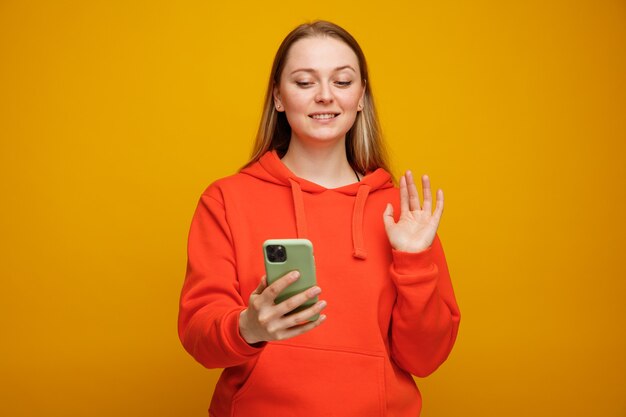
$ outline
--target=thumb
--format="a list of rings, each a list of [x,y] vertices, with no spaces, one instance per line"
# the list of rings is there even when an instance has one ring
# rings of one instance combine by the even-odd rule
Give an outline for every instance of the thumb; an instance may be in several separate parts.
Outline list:
[[[387,205],[384,211],[383,216],[383,221],[386,229],[387,229],[392,226],[395,225],[395,222],[393,214],[393,207],[391,203],[387,203]]]
[[[257,287],[253,292],[253,294],[260,294],[264,291],[267,286],[267,284],[266,275],[263,275],[259,284]]]

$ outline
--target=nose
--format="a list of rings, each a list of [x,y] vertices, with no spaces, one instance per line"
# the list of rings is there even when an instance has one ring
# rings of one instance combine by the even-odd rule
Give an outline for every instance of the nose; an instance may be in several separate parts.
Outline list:
[[[326,83],[320,83],[319,86],[318,90],[316,93],[315,97],[315,101],[319,103],[328,103],[333,101],[333,97],[332,92],[330,86]]]

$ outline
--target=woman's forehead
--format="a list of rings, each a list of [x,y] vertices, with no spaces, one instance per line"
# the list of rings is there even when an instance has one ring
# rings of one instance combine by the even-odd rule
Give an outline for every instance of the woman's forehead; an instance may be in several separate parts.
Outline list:
[[[289,50],[285,65],[285,70],[291,72],[300,68],[319,71],[326,70],[335,70],[339,68],[351,67],[358,72],[359,65],[357,56],[351,48],[343,41],[327,36],[325,37],[312,37],[300,39],[293,44]]]

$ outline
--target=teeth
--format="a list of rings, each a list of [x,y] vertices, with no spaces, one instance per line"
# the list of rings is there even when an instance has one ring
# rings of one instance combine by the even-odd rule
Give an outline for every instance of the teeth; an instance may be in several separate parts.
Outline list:
[[[335,116],[335,114],[318,114],[310,116],[315,119],[327,119],[334,118]]]

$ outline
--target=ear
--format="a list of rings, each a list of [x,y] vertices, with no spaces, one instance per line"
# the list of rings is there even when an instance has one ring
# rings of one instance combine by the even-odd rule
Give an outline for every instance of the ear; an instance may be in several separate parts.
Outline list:
[[[367,88],[366,82],[364,79],[363,86],[363,90],[360,98],[359,99],[358,107],[358,111],[362,111],[364,107],[364,100],[366,88]]]
[[[277,86],[275,86],[273,90],[274,105],[276,109],[279,113],[284,111],[284,107],[281,99],[279,90]]]

